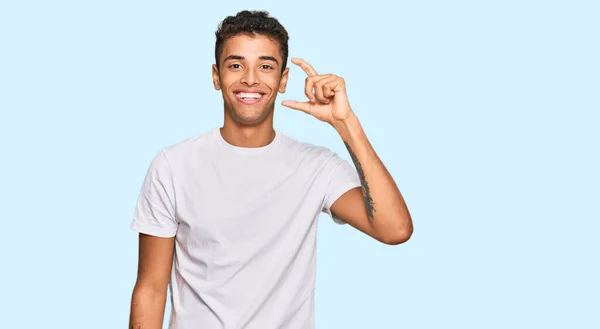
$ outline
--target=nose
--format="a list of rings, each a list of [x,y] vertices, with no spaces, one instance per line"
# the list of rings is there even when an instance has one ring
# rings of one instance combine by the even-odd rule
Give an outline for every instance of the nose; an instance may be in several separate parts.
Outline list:
[[[249,86],[257,85],[260,82],[256,73],[255,70],[251,69],[246,69],[242,77],[241,82]]]

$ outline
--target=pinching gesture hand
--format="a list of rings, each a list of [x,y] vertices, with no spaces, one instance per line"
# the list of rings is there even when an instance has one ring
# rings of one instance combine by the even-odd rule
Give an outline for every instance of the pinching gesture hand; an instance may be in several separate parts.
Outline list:
[[[281,105],[310,114],[320,120],[333,125],[338,122],[342,122],[350,118],[353,114],[347,96],[345,82],[343,78],[332,74],[319,75],[313,67],[302,59],[294,58],[291,61],[302,68],[306,72],[308,76],[305,83],[305,94],[310,100],[306,102],[302,102],[291,100],[284,100]]]

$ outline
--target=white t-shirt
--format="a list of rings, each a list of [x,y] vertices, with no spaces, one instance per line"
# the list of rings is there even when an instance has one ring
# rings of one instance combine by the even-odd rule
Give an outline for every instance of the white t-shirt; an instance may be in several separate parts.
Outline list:
[[[331,213],[330,208],[334,201],[348,190],[361,185],[356,169],[329,149],[296,140],[278,131],[274,140],[267,146],[256,148],[242,148],[231,145],[222,138],[218,127],[161,150],[152,161],[144,181],[135,211],[132,229],[138,232],[161,237],[176,237],[175,256],[170,285],[172,304],[169,329],[314,329],[315,253],[318,217],[322,211],[341,224]]]

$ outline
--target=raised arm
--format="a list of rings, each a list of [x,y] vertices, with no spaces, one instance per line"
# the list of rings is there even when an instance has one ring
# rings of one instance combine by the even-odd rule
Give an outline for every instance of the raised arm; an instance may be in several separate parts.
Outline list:
[[[330,124],[337,131],[344,142],[357,169],[362,186],[348,191],[336,200],[330,207],[332,213],[338,218],[374,238],[387,244],[399,244],[408,240],[413,232],[413,226],[410,214],[402,196],[392,177],[370,144],[356,116],[350,106],[347,95],[345,81],[341,77],[331,74],[319,75],[312,66],[303,60],[293,57],[292,62],[302,68],[308,76],[305,85],[305,93],[310,101],[304,102],[289,100],[282,101],[282,105],[307,113],[322,121]]]
[[[175,237],[167,238],[153,236],[139,233],[139,250],[138,271],[136,283],[132,293],[129,329],[161,329],[163,325],[166,302],[167,290],[172,267]]]

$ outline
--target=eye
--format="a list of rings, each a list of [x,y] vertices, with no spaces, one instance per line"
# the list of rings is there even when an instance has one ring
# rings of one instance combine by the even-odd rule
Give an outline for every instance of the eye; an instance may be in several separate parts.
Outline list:
[[[264,64],[261,66],[262,69],[269,70],[273,68],[269,65],[265,64]]]
[[[239,64],[233,64],[229,66],[230,68],[237,69],[241,68],[241,65]]]

